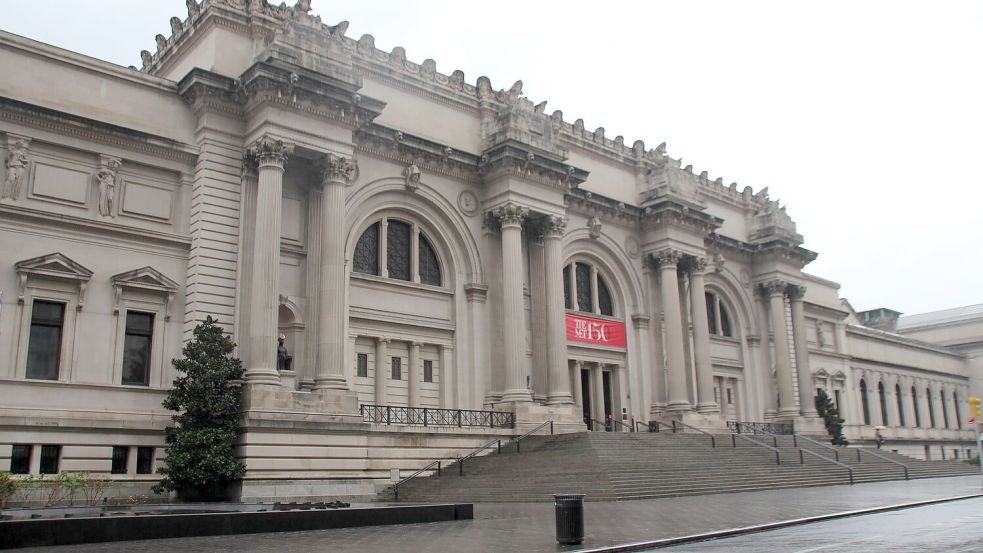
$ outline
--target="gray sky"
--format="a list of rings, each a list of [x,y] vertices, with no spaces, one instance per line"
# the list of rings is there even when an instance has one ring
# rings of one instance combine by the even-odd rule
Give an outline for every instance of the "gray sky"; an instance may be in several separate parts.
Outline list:
[[[371,33],[382,50],[403,45],[411,61],[433,58],[442,74],[462,68],[469,83],[486,74],[498,90],[522,78],[526,96],[535,102],[549,100],[548,112],[560,108],[569,122],[582,117],[589,131],[603,125],[607,136],[623,135],[628,144],[641,137],[650,148],[666,140],[669,154],[725,182],[770,189],[771,197],[785,203],[808,247],[821,255],[806,271],[842,283],[841,293],[858,309],[886,306],[909,314],[982,302],[983,251],[981,155],[983,151],[983,1],[719,1],[701,0],[600,2],[508,0],[485,3],[443,0],[313,0],[314,11],[328,23],[350,20],[349,37]],[[139,50],[154,50],[154,34],[170,35],[168,18],[186,15],[185,0],[0,0],[0,29],[124,65],[139,65]]]

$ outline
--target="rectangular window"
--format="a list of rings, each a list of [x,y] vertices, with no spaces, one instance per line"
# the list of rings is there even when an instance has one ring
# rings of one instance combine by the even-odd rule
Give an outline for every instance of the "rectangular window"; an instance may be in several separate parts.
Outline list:
[[[428,382],[433,383],[433,360],[424,360],[424,369],[423,376],[424,382]]]
[[[57,474],[59,471],[59,465],[61,449],[61,446],[57,445],[42,445],[41,449],[40,468],[40,474]]]
[[[64,321],[65,303],[35,300],[33,304],[28,350],[26,378],[34,379],[57,380],[58,376]]]
[[[368,377],[368,355],[365,353],[357,353],[356,376],[359,377]]]
[[[150,363],[154,322],[154,314],[131,311],[127,311],[126,315],[122,373],[122,385],[138,385],[147,386],[149,382]]]
[[[137,447],[137,474],[153,474],[153,461],[154,447]]]
[[[111,474],[126,474],[127,470],[129,447],[123,446],[113,446],[112,459]]]
[[[391,380],[401,380],[401,357],[393,357],[391,360]]]
[[[10,474],[30,474],[30,465],[32,445],[13,445],[10,466]]]
[[[728,405],[733,404],[732,390],[731,388],[727,388],[727,401]]]

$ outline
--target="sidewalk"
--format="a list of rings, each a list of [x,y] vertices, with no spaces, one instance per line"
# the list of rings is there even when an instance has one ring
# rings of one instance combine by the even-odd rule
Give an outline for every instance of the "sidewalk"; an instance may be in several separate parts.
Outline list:
[[[679,536],[893,504],[981,493],[981,477],[973,476],[873,483],[844,486],[790,489],[611,503],[585,503],[586,539],[581,546],[560,547],[555,543],[553,503],[475,504],[475,520],[443,523],[372,527],[306,532],[192,538],[85,545],[66,548],[33,548],[17,550],[31,553],[76,551],[82,553],[158,553],[165,550],[169,553],[225,552],[236,553],[300,553],[323,551],[361,553],[380,553],[398,551],[416,551],[438,553],[481,552],[525,553],[567,551]]]

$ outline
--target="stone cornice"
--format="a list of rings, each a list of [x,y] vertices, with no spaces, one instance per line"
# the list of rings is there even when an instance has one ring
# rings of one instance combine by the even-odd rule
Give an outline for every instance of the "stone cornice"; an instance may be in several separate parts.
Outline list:
[[[847,334],[854,334],[886,341],[900,345],[913,348],[928,350],[949,355],[961,359],[967,359],[966,355],[944,347],[896,334],[859,325],[847,324],[846,328]]]
[[[197,152],[186,144],[170,139],[38,106],[0,96],[0,119],[45,130],[62,135],[80,138],[114,146],[131,151],[135,151],[192,165],[196,164]]]
[[[569,211],[591,217],[596,216],[603,220],[632,224],[638,224],[641,220],[643,210],[633,205],[627,204],[582,188],[572,188],[565,195],[565,203]]]
[[[479,161],[479,170],[484,181],[493,181],[499,179],[513,177],[552,187],[568,190],[579,185],[587,179],[588,172],[552,158],[551,156],[533,152],[531,148],[519,143],[507,142],[493,147],[483,153]]]
[[[705,236],[711,233],[723,224],[723,219],[672,200],[654,202],[643,209],[642,223],[643,227],[659,225],[673,225],[699,231]]]
[[[355,144],[357,149],[372,155],[397,162],[402,165],[416,164],[423,171],[440,174],[473,183],[479,180],[478,166],[480,157],[448,146],[374,123],[370,123],[358,129],[354,135]]]

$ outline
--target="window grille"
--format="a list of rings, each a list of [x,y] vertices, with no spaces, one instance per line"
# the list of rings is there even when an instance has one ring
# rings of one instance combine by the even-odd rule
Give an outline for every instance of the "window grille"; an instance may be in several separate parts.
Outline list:
[[[137,447],[137,474],[153,474],[153,461],[154,447]]]
[[[11,454],[10,467],[10,474],[30,474],[30,465],[32,446],[30,445],[13,445]]]
[[[424,382],[433,383],[433,362],[430,360],[424,360],[424,367],[423,376]]]
[[[368,355],[365,353],[357,353],[356,377],[368,377]]]
[[[590,266],[582,263],[575,263],[576,277],[576,293],[579,311],[590,312],[593,310],[593,299],[591,289],[591,275]]]
[[[57,474],[59,471],[59,465],[61,449],[61,446],[57,445],[42,445],[41,449],[40,470],[40,474]]]
[[[379,257],[378,253],[379,245],[379,223],[375,223],[367,228],[357,242],[353,258],[353,271],[366,274],[379,275]]]
[[[599,274],[598,277],[598,303],[600,314],[609,316],[613,316],[613,302],[608,288],[605,282]]]
[[[126,474],[127,470],[129,447],[123,446],[114,446],[112,452],[112,457],[111,474]]]
[[[411,255],[410,248],[411,226],[405,222],[390,220],[387,226],[387,268],[389,278],[407,281],[411,280]]]
[[[391,360],[391,380],[401,380],[401,357],[393,357]]]
[[[427,238],[421,233],[418,239],[418,264],[421,283],[437,286],[441,286],[441,272],[439,262],[436,254]]]

